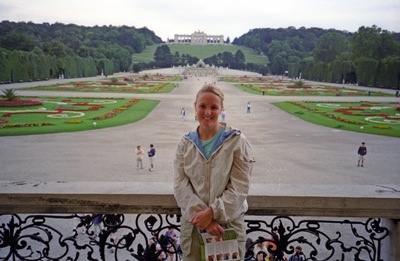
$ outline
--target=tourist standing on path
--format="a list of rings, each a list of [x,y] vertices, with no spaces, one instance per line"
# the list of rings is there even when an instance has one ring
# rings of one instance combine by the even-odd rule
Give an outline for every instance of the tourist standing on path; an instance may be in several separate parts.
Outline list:
[[[150,150],[148,152],[149,162],[150,160],[150,166],[149,171],[154,171],[154,160],[156,153],[156,149],[155,149],[153,144],[150,144]]]
[[[221,113],[221,117],[222,121],[226,121],[225,120],[226,113],[224,109],[223,109]]]
[[[361,146],[358,149],[358,153],[359,157],[358,162],[358,166],[356,167],[364,167],[364,164],[365,156],[367,153],[367,149],[365,145],[365,142],[362,142]],[[360,164],[361,162],[361,166]]]
[[[185,110],[183,107],[181,110],[180,116],[182,121],[183,120],[185,119],[185,113],[186,115]]]
[[[136,154],[137,164],[137,168],[139,168],[143,169],[143,157],[145,152],[144,151],[141,147],[141,145],[138,145],[136,149]]]
[[[238,130],[218,121],[223,108],[224,95],[220,89],[213,85],[204,85],[197,94],[194,106],[198,116],[199,126],[193,131],[183,136],[177,146],[174,164],[174,195],[181,212],[181,250],[185,261],[201,260],[199,234],[201,230],[219,238],[223,236],[225,228],[233,228],[237,234],[240,258],[242,261],[245,253],[246,230],[244,219],[244,213],[248,210],[247,197],[249,189],[254,158],[252,147],[243,134]]]
[[[247,113],[251,113],[251,105],[249,101],[247,104]]]

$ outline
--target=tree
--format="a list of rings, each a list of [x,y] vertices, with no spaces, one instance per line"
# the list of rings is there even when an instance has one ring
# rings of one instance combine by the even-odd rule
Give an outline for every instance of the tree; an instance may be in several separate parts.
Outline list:
[[[176,51],[174,57],[173,56],[174,65],[179,66],[177,65],[182,65],[182,63],[180,55],[178,51]]]
[[[282,53],[278,53],[272,60],[270,66],[271,72],[274,74],[283,75],[286,70],[287,70],[288,66],[285,53],[281,52]]]
[[[69,51],[67,46],[58,40],[54,40],[52,41],[43,45],[43,49],[44,53],[49,55],[52,56],[54,55],[55,56],[58,58],[67,56],[70,51]]]
[[[6,49],[11,50],[13,50],[32,51],[35,46],[35,38],[28,34],[24,33],[20,33],[13,31],[5,35],[0,38],[0,46]]]
[[[108,75],[121,70],[129,70],[132,63],[131,54],[142,51],[146,46],[163,41],[151,31],[146,28],[137,29],[133,27],[124,26],[118,27],[114,26],[90,27],[59,23],[51,24],[47,23],[37,24],[33,23],[1,21],[0,26],[0,81],[12,81],[12,82],[43,79],[57,77],[62,73],[66,77],[94,75],[102,71]]]
[[[235,64],[235,60],[233,54],[230,52],[225,51],[225,52],[222,53],[223,61],[223,66],[230,67],[231,67],[231,65]]]
[[[170,47],[169,49],[168,45],[162,45],[157,47],[155,52],[154,55],[154,60],[157,61],[164,61],[167,56],[171,54]]]
[[[382,59],[391,56],[400,56],[400,43],[396,42],[393,33],[389,33],[389,32],[385,30],[384,29],[380,35],[380,42],[379,44],[376,52],[377,58]]]
[[[162,46],[158,46],[154,54],[154,58],[157,64],[161,67],[168,67],[173,65],[174,63],[174,55],[172,55],[168,46],[169,45],[160,45]]]
[[[360,27],[356,33],[352,36],[351,41],[351,52],[352,60],[355,61],[361,57],[370,58],[376,58],[378,45],[379,45],[380,39],[381,28],[379,28],[375,25],[371,27],[363,27],[365,26]]]
[[[348,50],[348,42],[347,38],[343,35],[339,33],[335,32],[328,32],[322,36],[317,42],[316,48],[314,50],[314,55],[317,60],[325,62],[332,62],[336,60],[340,55]]]
[[[241,49],[237,50],[234,56],[235,64],[235,68],[238,69],[243,69],[245,66],[245,56]]]

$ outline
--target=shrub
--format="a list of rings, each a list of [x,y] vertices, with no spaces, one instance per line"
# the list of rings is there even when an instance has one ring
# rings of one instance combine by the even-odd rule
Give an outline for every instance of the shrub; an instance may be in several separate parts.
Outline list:
[[[2,97],[6,99],[7,101],[11,101],[17,99],[17,95],[15,90],[13,89],[6,89],[2,91],[3,93]]]
[[[304,82],[300,80],[298,82],[297,80],[294,84],[297,86],[303,86],[304,84]]]

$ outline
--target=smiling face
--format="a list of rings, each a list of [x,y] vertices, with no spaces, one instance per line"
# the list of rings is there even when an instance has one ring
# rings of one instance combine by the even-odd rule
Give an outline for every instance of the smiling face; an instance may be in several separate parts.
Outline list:
[[[219,96],[212,92],[200,92],[195,103],[195,108],[200,126],[200,127],[212,132],[219,129],[218,120],[223,108],[222,100]]]

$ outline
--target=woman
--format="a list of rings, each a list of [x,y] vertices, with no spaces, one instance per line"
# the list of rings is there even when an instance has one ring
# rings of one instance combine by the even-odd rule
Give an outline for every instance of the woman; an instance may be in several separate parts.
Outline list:
[[[136,149],[136,154],[137,164],[137,168],[139,168],[143,169],[143,159],[144,151],[139,144]]]
[[[225,228],[232,228],[236,230],[241,260],[244,256],[246,235],[244,220],[244,215],[248,207],[246,199],[249,189],[252,167],[254,160],[253,152],[250,144],[240,131],[217,121],[223,109],[224,95],[220,89],[213,85],[204,85],[197,94],[194,105],[199,124],[196,130],[182,137],[177,147],[174,163],[175,170],[174,195],[181,210],[182,215],[181,222],[181,246],[184,261],[195,260],[200,260],[200,246],[198,236],[200,228],[213,236],[222,237]]]

